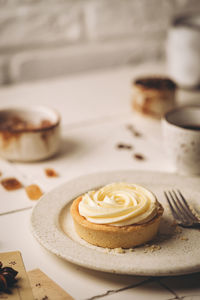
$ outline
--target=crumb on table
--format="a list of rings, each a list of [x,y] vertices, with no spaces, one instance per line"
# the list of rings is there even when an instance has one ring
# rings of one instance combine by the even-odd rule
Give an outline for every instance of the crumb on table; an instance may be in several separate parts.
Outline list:
[[[46,168],[45,171],[46,176],[49,177],[58,177],[58,174],[54,169],[50,168]]]
[[[29,199],[34,200],[38,200],[43,194],[39,186],[35,184],[31,184],[33,185],[26,186],[25,189],[26,193],[29,198]]]
[[[11,178],[5,178],[1,180],[1,183],[4,188],[9,191],[16,190],[22,188],[23,186],[19,180],[13,177],[9,177]]]

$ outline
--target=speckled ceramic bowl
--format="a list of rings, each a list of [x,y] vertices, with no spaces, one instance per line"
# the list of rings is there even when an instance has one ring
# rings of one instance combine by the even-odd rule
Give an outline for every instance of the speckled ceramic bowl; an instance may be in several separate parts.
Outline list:
[[[60,142],[60,118],[57,112],[50,108],[42,106],[29,106],[25,107],[17,107],[5,108],[0,110],[0,155],[4,158],[13,161],[24,161],[22,162],[35,161],[45,159],[55,154],[58,150]]]

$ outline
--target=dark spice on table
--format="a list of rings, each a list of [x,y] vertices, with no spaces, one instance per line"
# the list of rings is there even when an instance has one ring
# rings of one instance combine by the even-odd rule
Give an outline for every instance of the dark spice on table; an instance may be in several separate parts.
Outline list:
[[[136,153],[136,155],[135,153],[133,157],[138,160],[143,160],[146,158],[141,154]]]
[[[136,130],[132,124],[129,124],[125,127],[133,134],[133,136],[137,137],[141,137],[143,135],[138,131]]]
[[[133,148],[132,145],[120,143],[118,145],[117,143],[117,148],[120,149],[124,149],[131,150]]]

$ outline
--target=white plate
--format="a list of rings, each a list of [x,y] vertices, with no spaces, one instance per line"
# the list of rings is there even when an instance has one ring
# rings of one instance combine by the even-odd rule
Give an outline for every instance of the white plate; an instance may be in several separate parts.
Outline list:
[[[73,263],[89,268],[109,272],[125,274],[161,276],[168,275],[178,275],[200,271],[200,253],[199,249],[200,241],[200,231],[196,229],[180,229],[183,231],[178,233],[173,224],[173,220],[167,206],[166,201],[163,195],[163,191],[174,187],[179,188],[191,203],[198,208],[200,204],[200,191],[199,178],[187,178],[172,174],[152,172],[132,171],[114,171],[83,176],[61,185],[52,191],[44,195],[33,210],[31,218],[32,231],[37,240],[47,249],[57,255]],[[165,209],[160,228],[160,233],[157,240],[152,243],[159,246],[152,251],[152,247],[146,245],[138,247],[132,252],[118,253],[114,250],[109,251],[105,249],[91,245],[79,238],[74,230],[72,220],[68,210],[73,199],[85,192],[112,182],[118,182],[120,181],[141,184],[152,190],[163,205]]]

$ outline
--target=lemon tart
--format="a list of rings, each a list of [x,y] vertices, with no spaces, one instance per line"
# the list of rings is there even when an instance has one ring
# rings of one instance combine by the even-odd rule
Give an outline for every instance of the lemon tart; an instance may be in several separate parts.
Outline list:
[[[157,233],[159,227],[160,219],[163,213],[163,208],[156,198],[154,194],[145,188],[139,185],[120,182],[121,183],[113,183],[100,188],[99,190],[91,191],[75,199],[72,204],[70,209],[76,231],[80,237],[89,243],[98,246],[106,248],[131,248],[145,243],[153,239]]]

